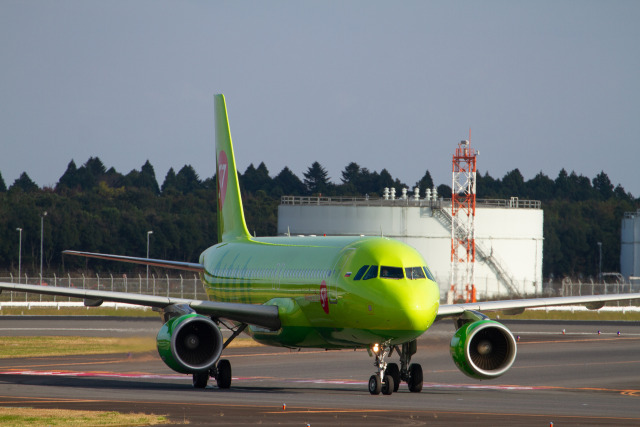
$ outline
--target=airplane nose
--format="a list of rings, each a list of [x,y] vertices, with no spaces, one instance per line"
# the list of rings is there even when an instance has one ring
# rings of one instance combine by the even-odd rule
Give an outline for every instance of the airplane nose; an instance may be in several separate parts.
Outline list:
[[[398,283],[406,289],[398,297],[398,308],[397,315],[407,330],[421,331],[425,331],[433,322],[437,313],[439,304],[439,290],[436,284],[430,281],[402,280],[403,284]]]

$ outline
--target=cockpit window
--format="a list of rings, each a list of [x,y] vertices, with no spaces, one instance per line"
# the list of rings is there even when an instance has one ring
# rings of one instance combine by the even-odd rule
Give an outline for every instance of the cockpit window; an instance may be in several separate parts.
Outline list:
[[[366,271],[368,269],[369,265],[365,265],[361,267],[356,274],[353,280],[360,280]]]
[[[377,277],[378,273],[378,267],[377,265],[373,265],[368,271],[363,278],[363,280],[367,280],[372,279]]]
[[[432,281],[435,281],[435,278],[427,266],[423,266],[424,272],[425,272],[428,279]]]
[[[403,269],[400,267],[381,266],[380,273],[380,278],[395,279],[400,279],[404,278]]]
[[[425,279],[426,277],[422,267],[408,267],[410,268],[405,268],[406,276],[409,279]]]

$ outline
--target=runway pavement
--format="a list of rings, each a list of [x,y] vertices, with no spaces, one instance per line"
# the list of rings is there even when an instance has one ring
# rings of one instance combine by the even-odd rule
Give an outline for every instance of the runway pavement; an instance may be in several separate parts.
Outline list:
[[[391,396],[370,396],[367,390],[367,381],[374,369],[372,360],[365,351],[290,350],[270,347],[228,348],[223,355],[233,366],[233,381],[231,390],[219,390],[212,384],[204,390],[193,390],[190,377],[174,373],[163,364],[156,353],[40,358],[0,359],[0,405],[129,411],[166,414],[175,422],[186,420],[193,424],[240,425],[252,424],[307,425],[526,425],[553,426],[578,425],[640,425],[640,325],[636,323],[617,323],[504,321],[519,340],[517,361],[509,372],[496,380],[482,381],[470,379],[457,370],[449,354],[448,342],[454,331],[451,321],[437,324],[419,340],[418,352],[413,361],[423,365],[425,381],[423,393],[410,393],[405,384]],[[92,318],[76,320],[70,318],[52,319],[0,317],[0,349],[3,335],[154,336],[160,324],[158,319],[145,320]]]

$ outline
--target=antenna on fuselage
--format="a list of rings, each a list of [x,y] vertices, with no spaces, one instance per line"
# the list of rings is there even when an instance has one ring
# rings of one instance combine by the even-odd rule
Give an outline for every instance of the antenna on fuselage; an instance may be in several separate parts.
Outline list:
[[[382,224],[381,226],[380,224],[380,237],[384,237],[383,234]]]
[[[290,227],[288,225],[287,230],[287,237],[291,237],[290,231]]]

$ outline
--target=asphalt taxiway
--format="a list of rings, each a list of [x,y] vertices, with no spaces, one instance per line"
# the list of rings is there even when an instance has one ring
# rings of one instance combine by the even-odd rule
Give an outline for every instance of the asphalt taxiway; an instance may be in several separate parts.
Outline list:
[[[258,346],[227,349],[222,355],[232,363],[233,381],[231,390],[219,390],[213,384],[202,390],[192,389],[190,377],[173,373],[155,353],[8,359],[0,359],[0,406],[21,406],[108,410],[165,414],[174,422],[187,421],[191,424],[241,425],[246,424],[312,425],[526,425],[640,425],[640,323],[504,321],[518,339],[518,356],[511,370],[497,380],[481,381],[470,379],[457,370],[449,354],[448,343],[454,331],[451,321],[437,324],[419,340],[418,352],[413,361],[423,365],[425,381],[422,393],[410,393],[404,383],[392,396],[371,396],[367,390],[367,380],[374,370],[373,361],[365,351],[291,350]],[[18,318],[0,317],[0,350],[3,335],[154,336],[160,326],[158,319],[145,320],[102,318]]]

